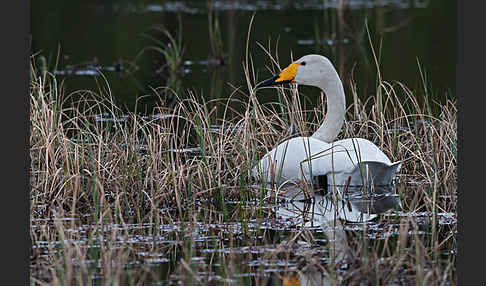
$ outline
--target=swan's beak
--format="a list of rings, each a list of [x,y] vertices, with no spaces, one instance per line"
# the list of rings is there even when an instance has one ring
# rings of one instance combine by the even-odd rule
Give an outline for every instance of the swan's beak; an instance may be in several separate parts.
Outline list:
[[[256,87],[261,87],[277,85],[288,83],[293,83],[299,66],[300,65],[296,63],[292,63],[277,75],[258,83]]]

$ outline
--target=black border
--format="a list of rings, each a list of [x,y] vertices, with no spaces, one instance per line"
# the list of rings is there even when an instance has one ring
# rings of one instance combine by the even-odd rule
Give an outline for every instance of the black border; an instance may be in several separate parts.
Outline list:
[[[485,6],[485,1],[463,1],[457,0],[457,67],[456,71],[457,91],[457,124],[458,158],[457,172],[458,176],[457,191],[458,196],[457,215],[457,254],[456,258],[457,274],[457,285],[480,285],[484,271],[481,254],[484,247],[485,240],[482,234],[484,223],[483,203],[484,189],[481,179],[485,175],[482,166],[483,156],[477,156],[484,152],[484,121],[482,117],[486,115],[484,109],[486,105],[483,103],[486,91],[484,75],[486,66],[483,56],[486,50],[484,23],[484,8],[479,5]],[[469,140],[465,138],[469,135]]]
[[[457,176],[458,180],[457,185],[457,204],[456,208],[457,218],[457,232],[456,236],[457,246],[456,263],[457,285],[465,285],[464,281],[465,277],[464,272],[465,266],[462,260],[464,260],[463,250],[463,211],[462,207],[464,198],[462,194],[465,188],[461,188],[460,186],[462,182],[463,168],[463,158],[462,154],[463,146],[462,137],[463,111],[464,111],[463,104],[463,97],[459,95],[464,91],[464,84],[462,78],[459,76],[462,74],[464,67],[463,48],[464,50],[464,2],[460,1],[457,5],[457,33],[456,31],[457,38],[457,52],[456,56],[457,60],[456,75],[456,81],[457,113],[457,151],[458,149]]]
[[[1,91],[3,106],[0,118],[2,125],[3,138],[1,141],[3,154],[2,159],[2,179],[3,179],[1,216],[3,225],[1,239],[3,263],[1,280],[3,285],[30,285],[30,251],[31,247],[30,236],[30,217],[29,194],[30,190],[29,175],[30,166],[29,145],[29,77],[30,35],[30,0],[25,1],[9,1],[7,5],[2,6],[0,18],[0,26],[2,30],[2,42],[0,46],[2,50],[2,64]]]

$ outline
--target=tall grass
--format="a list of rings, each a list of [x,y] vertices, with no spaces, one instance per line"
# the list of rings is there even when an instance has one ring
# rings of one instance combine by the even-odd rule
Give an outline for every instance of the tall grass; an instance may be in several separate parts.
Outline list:
[[[54,75],[39,71],[32,57],[30,89],[31,227],[33,281],[39,284],[69,285],[84,285],[93,283],[93,277],[99,277],[103,284],[132,285],[172,273],[189,283],[204,284],[198,273],[203,271],[189,261],[196,254],[187,234],[196,230],[198,224],[222,224],[235,221],[242,225],[241,232],[223,232],[228,241],[237,241],[236,234],[247,238],[244,243],[264,245],[273,239],[268,231],[260,229],[263,219],[272,215],[263,208],[267,202],[267,190],[251,179],[250,170],[258,159],[277,144],[295,134],[291,129],[297,126],[300,134],[311,134],[326,116],[323,108],[307,108],[303,97],[295,86],[276,88],[276,102],[260,104],[253,88],[255,79],[251,56],[247,56],[246,68],[248,91],[243,88],[236,89],[228,99],[207,101],[191,92],[186,98],[178,98],[172,108],[158,107],[151,116],[122,112],[114,105],[107,82],[102,92],[86,91],[66,94]],[[350,248],[355,252],[346,272],[340,264],[314,265],[334,274],[337,279],[353,285],[364,279],[375,286],[411,279],[423,285],[455,284],[455,253],[441,259],[441,252],[455,250],[455,226],[442,225],[439,220],[442,213],[455,213],[456,165],[456,101],[448,100],[443,104],[430,101],[427,93],[417,95],[400,82],[389,82],[379,78],[380,97],[371,97],[363,103],[360,99],[358,87],[350,81],[353,101],[348,104],[346,118],[340,138],[363,137],[375,142],[391,159],[403,161],[397,191],[402,201],[403,212],[376,222],[385,228],[399,225],[397,234],[380,240],[370,240],[369,236],[372,231],[365,228],[359,233],[348,231]],[[143,267],[132,269],[126,266],[140,258],[141,250],[119,242],[131,237],[134,225],[138,226],[143,237],[160,237],[162,226],[176,225],[182,228],[168,238],[177,242],[167,249],[154,242],[146,245],[146,252],[164,253],[173,268],[159,275],[151,268]],[[215,255],[222,270],[221,277],[258,285],[264,281],[239,279],[235,274],[249,271],[235,261],[242,258]],[[267,258],[289,259],[294,253],[282,244],[281,248],[265,254]],[[42,254],[36,251],[45,242],[54,243],[57,250]],[[292,236],[313,242],[312,234],[302,231]],[[415,216],[422,213],[432,214],[424,218],[427,223],[418,223]],[[236,101],[243,107],[236,111],[230,106]],[[310,265],[315,261],[308,256],[303,262]],[[257,225],[254,233],[250,231],[255,220]],[[420,96],[425,100],[421,103],[416,99]]]
[[[183,31],[182,30],[182,21],[179,14],[178,19],[178,25],[174,36],[168,28],[163,25],[153,25],[150,30],[151,30],[156,34],[144,33],[142,35],[151,41],[152,45],[147,46],[140,51],[135,58],[136,61],[145,51],[153,51],[162,55],[165,60],[164,68],[167,68],[169,73],[174,74],[179,73],[182,65],[184,50],[184,46],[182,38]],[[160,37],[161,34],[164,37]]]
[[[219,17],[218,13],[213,6],[214,4],[212,0],[207,1],[208,21],[208,32],[209,38],[208,38],[210,46],[210,59],[215,60],[220,64],[224,64],[225,56],[223,45],[223,40],[221,32]]]

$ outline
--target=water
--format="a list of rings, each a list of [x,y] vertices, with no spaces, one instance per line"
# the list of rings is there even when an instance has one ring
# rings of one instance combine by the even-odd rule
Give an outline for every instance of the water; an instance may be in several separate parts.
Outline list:
[[[393,197],[393,203],[389,203],[376,214],[369,217],[363,212],[360,220],[353,219],[348,215],[347,220],[340,221],[333,218],[334,211],[330,196],[318,196],[315,203],[296,202],[292,203],[287,202],[269,203],[262,217],[249,219],[246,224],[238,219],[221,222],[209,220],[196,213],[197,206],[190,210],[191,216],[197,217],[195,221],[164,223],[116,224],[112,223],[102,224],[84,223],[82,219],[62,218],[47,220],[33,220],[32,232],[39,236],[61,228],[69,239],[54,241],[36,240],[32,248],[37,257],[37,264],[31,267],[32,275],[40,280],[49,276],[42,267],[53,255],[70,256],[62,249],[75,248],[88,253],[82,261],[75,255],[71,261],[75,269],[90,269],[90,279],[96,285],[102,285],[107,263],[111,264],[114,272],[120,266],[128,276],[131,270],[138,271],[137,278],[152,285],[174,285],[186,283],[189,276],[198,281],[205,281],[205,285],[243,284],[274,283],[287,273],[299,270],[311,277],[315,271],[306,272],[302,265],[307,265],[312,257],[324,265],[331,263],[329,251],[333,251],[337,254],[335,263],[340,263],[338,259],[349,259],[344,252],[349,247],[357,252],[356,236],[364,235],[368,240],[367,245],[393,244],[403,232],[401,228],[404,221],[414,223],[407,232],[410,237],[428,235],[431,216],[428,212],[405,213],[401,211],[399,200],[394,186],[377,191],[375,200],[366,200],[367,195],[359,195],[359,190],[350,191],[349,202],[360,209],[375,210],[385,195]],[[457,217],[452,213],[437,213],[439,235],[447,237],[455,227]],[[443,256],[451,255],[456,250],[441,246]],[[349,267],[345,262],[339,268],[343,275]],[[127,256],[125,262],[121,258],[117,251],[123,251]],[[103,253],[113,253],[112,263],[106,261],[110,256]],[[182,259],[191,270],[181,267]],[[209,208],[206,201],[200,205]],[[368,207],[361,207],[365,200]],[[227,202],[236,206],[239,202]],[[330,250],[329,243],[336,247]],[[410,192],[417,191],[407,187]],[[143,277],[143,273],[151,274]],[[171,212],[177,212],[175,207]]]
[[[211,50],[208,38],[208,10],[205,1],[57,1],[32,2],[32,51],[46,56],[49,66],[59,78],[64,78],[66,92],[82,89],[98,90],[98,84],[104,84],[100,72],[106,77],[113,95],[118,105],[132,111],[137,103],[138,111],[149,111],[156,104],[169,105],[174,103],[165,97],[161,103],[154,95],[153,89],[170,84],[181,97],[186,97],[188,89],[208,99],[229,97],[236,87],[246,88],[242,65],[245,59],[245,45],[251,15],[256,12],[250,38],[249,48],[258,81],[271,75],[265,68],[271,62],[257,43],[269,48],[273,56],[278,49],[278,59],[283,67],[290,62],[291,54],[296,58],[309,53],[326,54],[335,64],[348,91],[351,77],[357,82],[359,96],[365,99],[374,92],[376,77],[376,71],[365,28],[366,19],[376,48],[381,46],[380,57],[383,80],[403,82],[419,96],[424,95],[417,60],[423,67],[431,87],[432,96],[440,101],[455,97],[456,31],[456,18],[455,1],[411,1],[407,0],[371,1],[354,0],[346,2],[340,19],[339,1],[274,1],[268,0],[248,1],[213,1],[212,9],[220,23],[225,65],[212,64]],[[137,58],[143,48],[154,43],[141,35],[157,24],[164,24],[173,34],[177,34],[179,15],[182,23],[182,37],[184,45],[183,66],[176,77],[161,69],[164,64],[163,56],[154,52],[145,52]],[[263,90],[258,94],[261,102],[275,101],[275,93],[270,90]],[[312,95],[315,91],[302,86],[303,93]],[[167,40],[159,35],[161,41]]]

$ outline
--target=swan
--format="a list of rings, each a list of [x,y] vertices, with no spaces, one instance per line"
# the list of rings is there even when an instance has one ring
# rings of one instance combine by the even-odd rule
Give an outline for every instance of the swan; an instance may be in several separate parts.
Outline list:
[[[366,186],[377,185],[388,185],[393,184],[393,179],[401,167],[401,161],[393,162],[372,142],[363,138],[350,138],[334,141],[340,132],[345,116],[345,96],[343,86],[338,74],[330,60],[322,55],[312,54],[304,56],[292,63],[278,74],[257,84],[256,88],[292,83],[318,87],[326,94],[327,110],[323,124],[309,137],[294,137],[279,144],[265,155],[252,169],[252,177],[267,184],[275,184],[279,186],[290,181],[315,185],[317,178],[327,186],[334,185]]]

